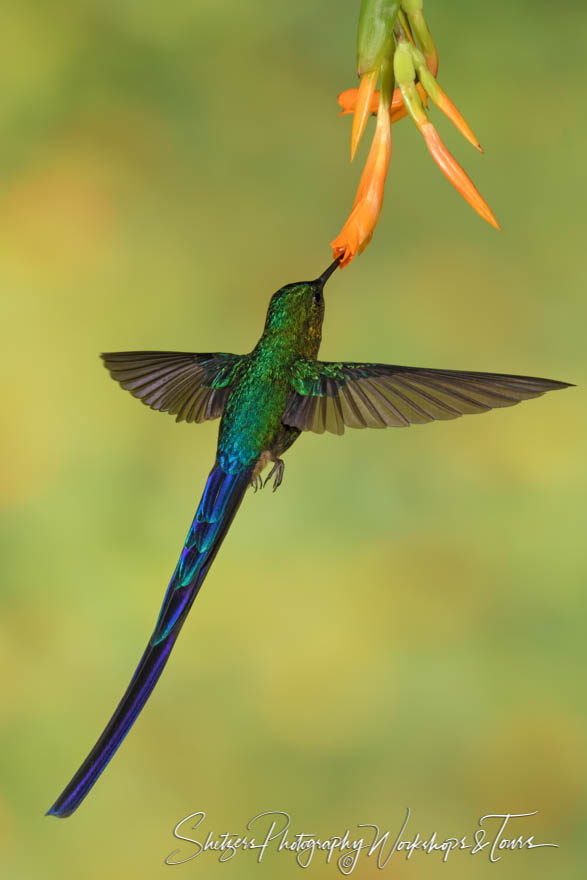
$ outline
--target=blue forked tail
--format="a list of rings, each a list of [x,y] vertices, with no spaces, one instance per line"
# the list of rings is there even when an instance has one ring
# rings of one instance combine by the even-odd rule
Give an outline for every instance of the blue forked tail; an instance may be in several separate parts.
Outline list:
[[[124,739],[146,702],[161,674],[185,619],[240,504],[250,481],[254,465],[236,474],[228,474],[216,463],[208,478],[204,492],[188,535],[181,556],[167,590],[155,629],[129,685],[112,717],[92,750],[68,785],[46,814],[66,818],[73,813],[88,793]]]

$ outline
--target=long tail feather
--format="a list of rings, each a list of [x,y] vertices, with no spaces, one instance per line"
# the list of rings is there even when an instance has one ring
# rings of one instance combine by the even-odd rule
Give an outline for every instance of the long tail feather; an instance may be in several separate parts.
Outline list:
[[[129,685],[113,715],[94,747],[66,788],[46,814],[65,818],[74,812],[93,786],[127,734],[146,702],[161,674],[185,619],[241,502],[252,475],[253,465],[236,474],[228,474],[217,463],[210,473],[202,498],[186,540],[181,556],[167,591],[155,629]]]

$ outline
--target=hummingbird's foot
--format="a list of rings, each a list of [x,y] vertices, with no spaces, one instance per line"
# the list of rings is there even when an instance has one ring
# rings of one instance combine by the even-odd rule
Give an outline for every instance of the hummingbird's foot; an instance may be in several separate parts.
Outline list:
[[[263,480],[260,475],[262,471],[272,458],[270,450],[265,450],[258,458],[253,472],[251,478],[250,484],[253,488],[255,492],[264,486]]]
[[[276,458],[275,462],[273,467],[263,482],[263,486],[270,480],[273,475],[275,475],[274,479],[273,490],[274,492],[280,486],[283,479],[285,465],[282,459]]]

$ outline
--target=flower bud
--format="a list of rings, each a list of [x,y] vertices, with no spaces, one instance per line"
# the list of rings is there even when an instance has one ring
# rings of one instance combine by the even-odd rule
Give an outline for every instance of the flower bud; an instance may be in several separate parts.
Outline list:
[[[396,50],[394,60],[394,69],[395,77],[400,87],[414,82],[416,76],[414,63],[408,42],[400,42]]]

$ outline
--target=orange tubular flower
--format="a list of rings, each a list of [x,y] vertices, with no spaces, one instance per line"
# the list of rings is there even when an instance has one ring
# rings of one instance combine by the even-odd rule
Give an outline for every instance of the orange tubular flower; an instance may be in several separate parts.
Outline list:
[[[438,84],[435,78],[426,67],[424,56],[417,50],[411,49],[412,54],[415,60],[419,79],[418,88],[420,96],[427,94],[440,110],[446,115],[465,138],[479,151],[483,152],[478,140],[468,124],[454,104]]]
[[[499,231],[500,227],[493,213],[468,176],[442,142],[435,128],[429,120],[415,85],[414,57],[417,63],[419,58],[405,41],[400,43],[396,51],[394,61],[395,75],[400,87],[405,105],[409,114],[425,140],[428,148],[436,163],[446,177],[477,213]],[[462,132],[475,146],[479,146],[477,140],[452,103],[443,101],[439,94],[440,90],[434,81],[434,87],[430,89],[430,95],[456,124]],[[426,81],[426,77],[423,73],[423,65],[418,64],[419,74]]]
[[[435,87],[434,92],[430,91],[430,96],[438,108],[449,118],[464,137],[480,152],[484,152],[478,140],[468,124],[454,104],[442,89],[435,83]]]
[[[361,254],[370,242],[382,208],[385,182],[391,156],[391,120],[389,112],[381,102],[377,118],[376,129],[366,164],[361,177],[351,213],[339,235],[331,243],[334,259],[340,257],[340,268],[345,267],[357,253]]]
[[[377,114],[376,130],[351,212],[339,235],[331,243],[334,257],[340,260],[339,266],[344,267],[369,244],[382,209],[385,180],[391,157],[391,125],[409,114],[424,138],[429,152],[444,175],[480,216],[496,229],[500,228],[495,216],[470,179],[443,143],[428,116],[427,109],[430,100],[444,113],[475,148],[483,152],[475,135],[459,111],[437,83],[438,55],[423,14],[423,0],[362,0],[358,34],[357,67],[361,80],[359,88],[347,89],[339,94],[340,115],[353,114],[351,141],[351,162],[370,115]],[[380,91],[375,90],[380,76]]]
[[[376,69],[367,73],[362,76],[355,103],[351,137],[351,162],[353,161],[356,150],[365,128],[370,111],[370,108],[380,70]]]
[[[434,126],[428,121],[420,126],[420,130],[425,139],[428,148],[436,163],[445,176],[478,214],[497,230],[502,230],[489,206],[476,188],[471,180],[446,147],[440,138]]]

